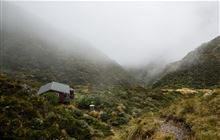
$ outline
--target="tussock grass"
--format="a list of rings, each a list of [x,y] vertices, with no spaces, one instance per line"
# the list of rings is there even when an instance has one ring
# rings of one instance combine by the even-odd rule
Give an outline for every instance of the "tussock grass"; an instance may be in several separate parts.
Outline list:
[[[197,91],[201,93],[199,94],[194,94],[194,95],[184,99],[176,104],[174,104],[167,108],[160,111],[162,116],[172,116],[176,118],[181,118],[179,119],[185,120],[185,122],[190,128],[192,132],[192,134],[191,139],[206,140],[219,140],[220,138],[220,103],[220,93],[218,89],[210,90],[201,90],[201,89]]]
[[[150,113],[148,113],[146,114],[140,118],[135,122],[133,122],[137,124],[133,124],[133,127],[131,127],[128,133],[127,140],[146,140],[151,139],[151,138],[160,126],[160,122],[161,123],[159,119],[156,114]]]

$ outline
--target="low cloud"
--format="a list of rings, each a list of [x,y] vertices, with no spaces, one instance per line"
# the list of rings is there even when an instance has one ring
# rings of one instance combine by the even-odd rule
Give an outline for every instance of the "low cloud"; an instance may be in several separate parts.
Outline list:
[[[85,40],[120,64],[126,66],[135,66],[146,65],[154,61],[161,61],[165,63],[178,60],[184,56],[190,51],[197,47],[202,43],[210,40],[219,35],[219,5],[218,1],[204,2],[176,2],[172,1],[168,2],[149,2],[145,1],[139,2],[132,1],[128,2],[84,2],[74,1],[72,2],[11,2],[16,6],[24,10],[29,14],[37,17],[54,28],[67,35],[71,38],[73,36]]]

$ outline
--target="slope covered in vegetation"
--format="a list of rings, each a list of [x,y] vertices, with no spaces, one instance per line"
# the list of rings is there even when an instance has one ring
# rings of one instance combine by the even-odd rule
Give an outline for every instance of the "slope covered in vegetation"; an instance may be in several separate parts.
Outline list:
[[[206,140],[216,140],[220,139],[220,104],[219,106],[220,98],[220,91],[219,89],[209,90],[205,89],[207,90],[197,90],[197,93],[188,95],[189,96],[176,104],[172,104],[170,107],[166,108],[161,111],[161,116],[166,117],[170,119],[172,119],[177,122],[181,121],[188,125],[191,131],[191,136],[190,134],[191,139]]]
[[[153,89],[140,86],[145,84],[141,83],[134,78],[118,64],[88,44],[78,39],[74,38],[69,39],[64,35],[38,22],[33,18],[27,15],[21,10],[7,4],[4,10],[8,13],[3,15],[4,21],[1,26],[0,47],[1,52],[0,59],[0,65],[1,69],[0,78],[0,139],[28,139],[45,140],[49,139],[98,140],[148,140],[152,139],[161,140],[176,139],[180,140],[187,139],[216,140],[220,139],[219,111],[220,93],[219,89],[220,83],[220,36],[202,46],[190,53],[180,61],[171,64],[163,71],[157,68],[160,64],[153,63],[148,66],[148,70],[143,69],[144,75],[135,69],[131,73],[140,80],[145,81],[146,84],[152,83],[160,77],[161,79],[154,84]],[[40,96],[36,94],[40,86],[52,81],[62,82],[68,84],[75,89],[76,94],[75,99],[65,104],[58,103],[57,98],[51,93]],[[92,103],[94,105],[94,109],[89,108]],[[185,87],[200,88],[198,89],[190,89]],[[211,89],[201,89],[207,87]]]
[[[101,122],[96,119],[89,116],[83,115],[82,111],[70,105],[66,105],[52,104],[49,99],[42,96],[37,96],[35,90],[22,82],[11,79],[4,75],[1,75],[0,80],[0,112],[1,130],[0,128],[1,139],[17,139],[21,138],[26,139],[67,139],[71,138],[80,139],[91,139],[93,135],[95,135],[99,132],[104,134],[102,135],[110,135],[111,133],[109,126]]]
[[[122,126],[127,124],[129,120],[140,115],[143,112],[158,112],[161,108],[170,104],[174,100],[180,97],[178,94],[172,93],[168,96],[159,91],[153,91],[144,89],[139,87],[131,88],[130,87],[126,88],[101,89],[82,86],[75,87],[78,96],[69,104],[59,104],[49,97],[47,96],[37,96],[36,92],[38,88],[36,85],[28,85],[28,82],[14,79],[7,75],[1,73],[0,80],[0,116],[1,126],[0,133],[1,139],[14,139],[18,138],[33,139],[66,139],[73,138],[80,140],[98,138],[102,139],[113,134],[112,127],[120,128]],[[91,103],[95,105],[95,111],[90,111],[89,106]]]
[[[46,83],[46,82],[55,81],[78,84],[113,85],[134,84],[135,81],[121,66],[91,45],[85,41],[77,38],[72,38],[54,29],[48,25],[38,21],[40,20],[29,15],[17,7],[10,4],[4,4],[4,12],[3,16],[0,20],[5,19],[1,22],[2,26],[0,28],[1,35],[0,38],[0,48],[1,52],[0,59],[0,66],[2,71],[15,75],[22,79],[32,79]],[[19,20],[16,18],[19,17]]]
[[[175,139],[180,140],[218,140],[220,137],[219,111],[220,111],[219,105],[220,99],[220,89],[187,89],[185,88],[176,90],[174,89],[169,89],[170,92],[175,90],[176,94],[181,94],[181,98],[179,98],[170,105],[165,107],[158,112],[146,112],[137,118],[132,119],[127,126],[117,132],[114,137],[106,138],[106,140],[112,140],[110,139],[119,140],[171,140]],[[162,90],[168,95],[169,95],[168,90]]]
[[[174,63],[169,65],[165,70],[162,75],[162,78],[154,84],[154,87],[192,87],[199,88],[212,87],[219,86],[220,84],[220,37],[216,37],[216,38],[207,43],[204,44],[195,50],[191,52],[180,61]]]

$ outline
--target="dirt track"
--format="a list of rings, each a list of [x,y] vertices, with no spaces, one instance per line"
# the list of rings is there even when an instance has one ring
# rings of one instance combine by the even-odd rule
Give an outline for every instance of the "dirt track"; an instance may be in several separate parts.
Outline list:
[[[190,131],[186,128],[185,128],[183,124],[179,123],[175,123],[175,122],[171,120],[167,122],[165,122],[160,126],[159,131],[165,133],[172,133],[175,137],[178,140],[182,140],[186,139],[189,135]]]

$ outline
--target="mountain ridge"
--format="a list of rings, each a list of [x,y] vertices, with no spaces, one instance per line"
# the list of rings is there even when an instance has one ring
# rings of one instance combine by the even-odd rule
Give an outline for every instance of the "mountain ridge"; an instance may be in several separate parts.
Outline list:
[[[116,62],[112,60],[107,56],[91,45],[78,38],[72,38],[52,28],[42,22],[38,22],[32,15],[27,15],[25,12],[13,5],[6,3],[4,6],[4,12],[1,30],[1,43],[0,48],[2,53],[0,63],[2,71],[22,77],[23,76],[34,77],[32,78],[43,82],[56,81],[79,84],[94,84],[98,85],[109,84],[131,84],[136,80],[131,76]],[[21,16],[14,18],[16,14]]]
[[[165,69],[159,80],[154,83],[153,87],[182,87],[182,86],[199,88],[204,87],[208,87],[219,86],[220,84],[220,76],[219,78],[220,72],[220,36],[219,36],[208,42],[203,44],[193,51],[189,52],[182,60],[169,64]]]

